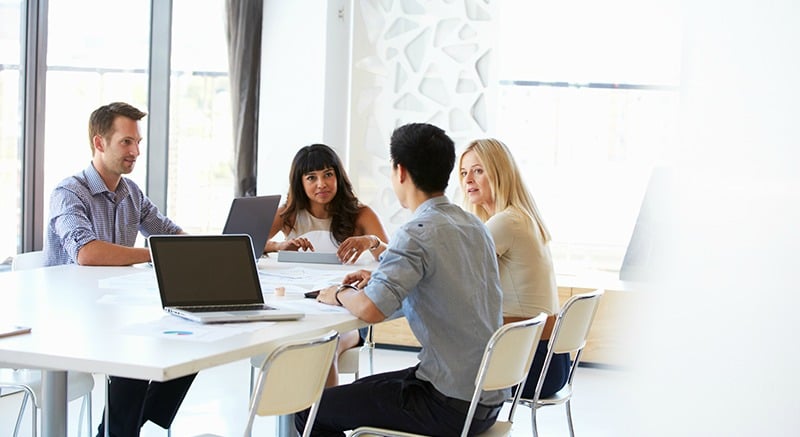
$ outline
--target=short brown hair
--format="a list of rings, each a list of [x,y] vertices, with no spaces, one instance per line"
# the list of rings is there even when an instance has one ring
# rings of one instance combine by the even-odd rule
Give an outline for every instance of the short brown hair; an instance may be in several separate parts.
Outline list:
[[[89,133],[90,145],[93,156],[95,151],[93,139],[95,135],[99,135],[107,140],[113,132],[113,122],[117,117],[122,116],[129,118],[136,121],[140,120],[147,114],[129,104],[122,102],[114,102],[109,104],[102,106],[92,112],[89,122]]]

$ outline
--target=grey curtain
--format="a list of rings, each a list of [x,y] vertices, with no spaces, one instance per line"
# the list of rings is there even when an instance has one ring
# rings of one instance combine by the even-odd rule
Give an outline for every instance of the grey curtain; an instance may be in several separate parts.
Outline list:
[[[261,46],[263,5],[262,0],[226,0],[227,23],[226,21],[230,81],[231,85],[232,111],[235,154],[235,197],[256,196],[257,162],[257,146]]]

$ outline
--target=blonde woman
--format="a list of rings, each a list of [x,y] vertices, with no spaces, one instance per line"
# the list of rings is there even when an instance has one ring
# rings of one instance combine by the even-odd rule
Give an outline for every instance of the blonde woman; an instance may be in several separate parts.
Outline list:
[[[495,242],[500,278],[503,291],[503,304],[504,324],[536,316],[542,311],[551,316],[559,310],[558,296],[554,270],[549,246],[550,236],[531,194],[526,187],[512,155],[503,143],[495,139],[479,139],[471,142],[461,155],[459,161],[459,178],[464,197],[464,207],[485,222]],[[542,390],[542,396],[547,396],[558,391],[565,384],[569,365],[569,354],[558,354],[552,359]],[[546,353],[553,317],[550,317],[537,350],[522,396],[529,398],[533,396]]]

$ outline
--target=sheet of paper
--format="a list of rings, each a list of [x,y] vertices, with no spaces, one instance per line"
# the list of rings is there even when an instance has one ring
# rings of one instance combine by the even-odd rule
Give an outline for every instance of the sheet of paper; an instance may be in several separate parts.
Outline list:
[[[322,288],[331,285],[340,284],[344,276],[351,270],[316,268],[293,267],[291,268],[276,268],[272,267],[268,269],[259,269],[259,275],[263,293],[270,294],[278,287],[284,287],[287,294],[301,294],[311,290]]]
[[[243,333],[254,332],[277,322],[257,322],[214,324],[208,325],[193,322],[172,316],[166,316],[156,320],[130,325],[122,329],[123,333],[132,335],[167,338],[182,341],[205,342],[211,342],[234,336]]]
[[[311,314],[349,313],[348,309],[338,306],[325,304],[318,302],[314,299],[308,298],[302,299],[291,299],[275,301],[275,305],[283,308],[297,311],[301,311],[308,315]]]

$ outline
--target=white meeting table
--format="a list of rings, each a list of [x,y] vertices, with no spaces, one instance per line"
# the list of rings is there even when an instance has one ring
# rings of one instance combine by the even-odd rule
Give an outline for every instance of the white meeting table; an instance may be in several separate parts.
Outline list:
[[[153,268],[141,265],[130,267],[92,267],[67,265],[4,273],[0,273],[0,321],[4,324],[17,324],[33,327],[30,334],[0,338],[0,363],[4,366],[43,369],[42,434],[55,437],[67,435],[67,402],[66,389],[67,371],[77,371],[155,381],[165,381],[198,372],[205,369],[266,353],[287,340],[322,334],[331,329],[343,332],[367,325],[348,313],[310,313],[300,320],[278,322],[259,329],[230,336],[220,340],[208,342],[184,341],[164,336],[131,333],[131,326],[157,321],[166,316],[156,298],[151,295],[158,292],[152,288],[139,290],[154,304],[140,305],[123,305],[104,302],[100,299],[114,292],[131,294],[131,289],[101,288],[100,281],[143,272]],[[291,267],[271,260],[261,260],[259,270],[284,269]],[[364,266],[332,266],[344,273]],[[308,271],[329,266],[294,264]],[[273,294],[275,290],[263,289],[268,302]]]

